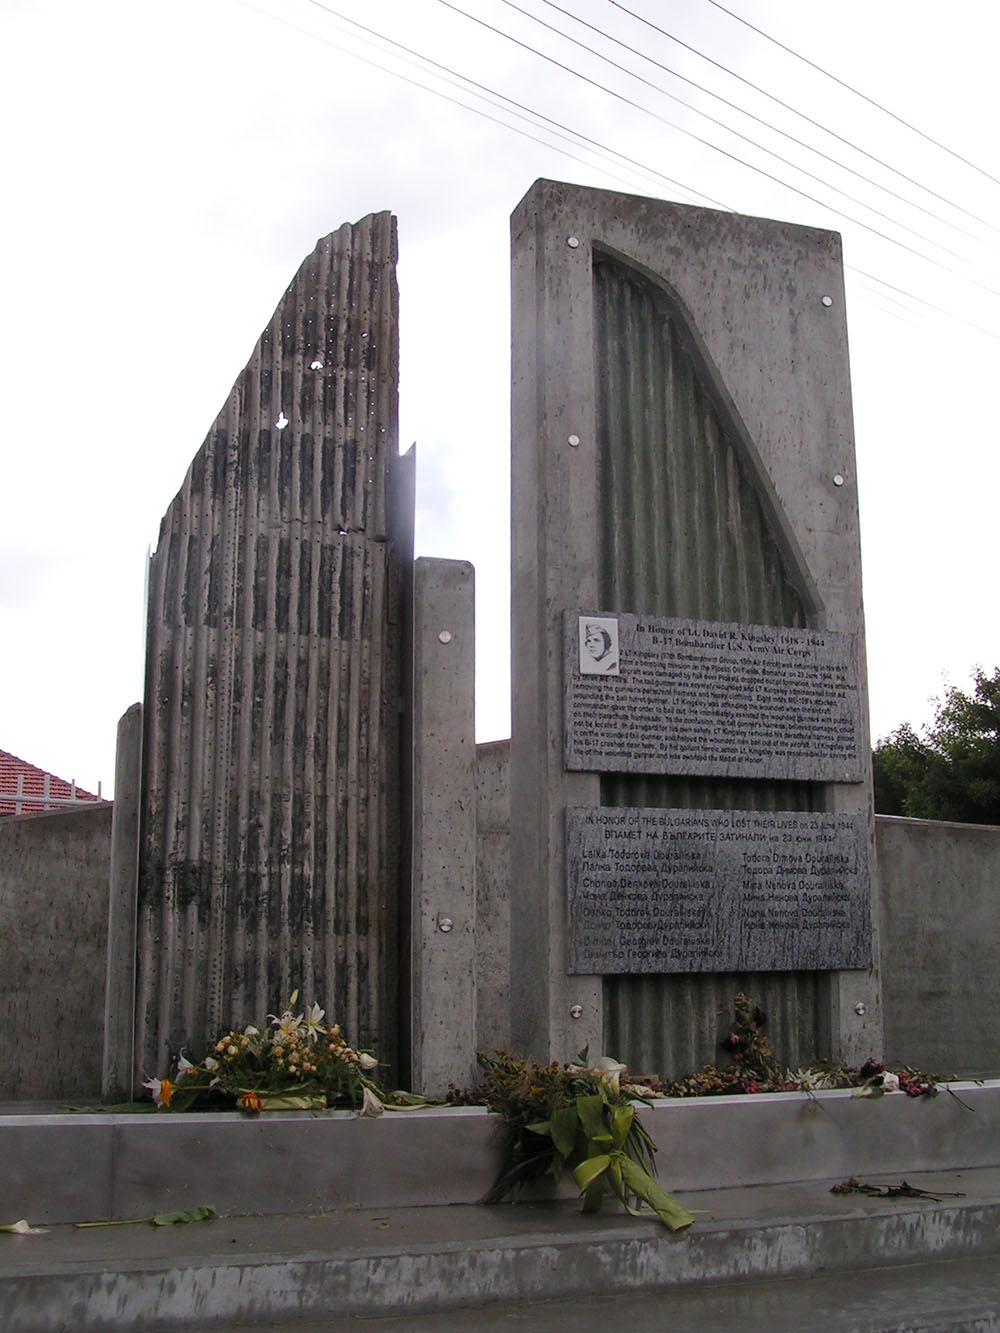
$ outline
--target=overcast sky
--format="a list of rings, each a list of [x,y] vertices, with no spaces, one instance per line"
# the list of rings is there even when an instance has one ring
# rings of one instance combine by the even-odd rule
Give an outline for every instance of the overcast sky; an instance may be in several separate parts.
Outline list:
[[[401,445],[418,442],[418,553],[470,559],[477,568],[477,722],[480,740],[509,735],[508,633],[509,493],[509,214],[536,178],[543,176],[836,229],[844,235],[861,514],[873,736],[928,720],[945,682],[966,686],[973,666],[1000,664],[996,582],[998,460],[994,385],[1000,350],[1000,197],[996,94],[997,10],[979,0],[843,0],[835,7],[776,0],[686,0],[517,0],[329,0],[89,0],[0,0],[3,211],[0,215],[0,365],[5,379],[0,478],[0,748],[107,796],[112,786],[118,716],[142,694],[144,564],[160,520],[290,278],[320,236],[369,212],[390,208],[400,219]],[[963,162],[747,27],[751,23],[964,158]],[[455,72],[448,75],[351,26],[350,18]],[[463,77],[495,91],[494,106],[472,95]],[[549,121],[519,119],[501,94]]]

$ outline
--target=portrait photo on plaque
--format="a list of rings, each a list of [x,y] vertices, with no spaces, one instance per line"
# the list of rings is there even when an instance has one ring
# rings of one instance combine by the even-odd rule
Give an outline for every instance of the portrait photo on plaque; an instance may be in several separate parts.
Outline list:
[[[618,619],[613,617],[593,617],[581,616],[579,620],[580,672],[584,675],[598,675],[615,676],[620,675]]]

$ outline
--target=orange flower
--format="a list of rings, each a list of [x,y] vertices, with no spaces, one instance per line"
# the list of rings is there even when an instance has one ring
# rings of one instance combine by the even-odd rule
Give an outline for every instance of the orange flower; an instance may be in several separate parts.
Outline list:
[[[238,1099],[238,1105],[243,1111],[259,1113],[263,1110],[263,1104],[261,1099],[256,1093],[250,1092],[246,1092]]]
[[[151,1079],[144,1082],[143,1086],[151,1092],[155,1103],[158,1108],[169,1108],[172,1091],[172,1085],[168,1079]]]

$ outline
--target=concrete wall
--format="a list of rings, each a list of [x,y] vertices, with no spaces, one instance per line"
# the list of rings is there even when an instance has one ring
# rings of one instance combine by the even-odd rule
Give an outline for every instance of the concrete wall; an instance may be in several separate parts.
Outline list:
[[[112,804],[103,802],[84,809],[0,819],[0,1102],[63,1098],[74,1102],[100,1097],[104,1008]]]
[[[946,1076],[980,1076],[1000,1074],[1000,915],[1000,828],[878,816],[876,820],[876,843],[881,885],[882,966],[886,1059],[914,1064],[926,1072]]]
[[[876,816],[875,824],[880,906],[886,1059],[945,1077],[1000,1077],[1000,883],[1000,828]],[[477,1047],[488,1050],[511,1046],[507,964],[510,942],[509,902],[511,833],[508,789],[510,741],[478,746],[477,885],[476,965],[477,979]]]

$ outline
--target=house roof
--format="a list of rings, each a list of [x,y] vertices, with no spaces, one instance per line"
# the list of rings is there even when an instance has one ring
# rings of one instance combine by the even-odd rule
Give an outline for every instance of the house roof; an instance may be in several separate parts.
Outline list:
[[[77,787],[75,783],[56,777],[8,752],[0,750],[0,816],[33,813],[69,808],[83,802],[100,801],[101,797]]]

